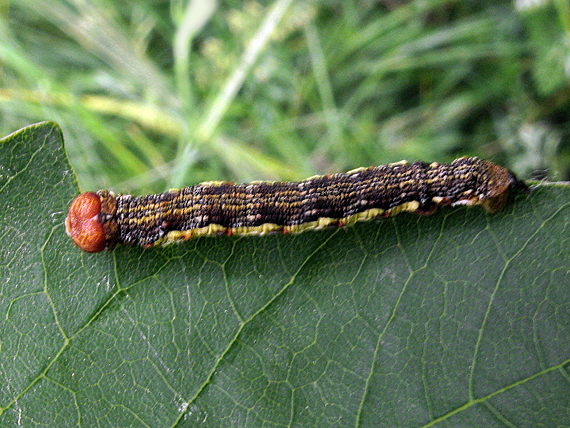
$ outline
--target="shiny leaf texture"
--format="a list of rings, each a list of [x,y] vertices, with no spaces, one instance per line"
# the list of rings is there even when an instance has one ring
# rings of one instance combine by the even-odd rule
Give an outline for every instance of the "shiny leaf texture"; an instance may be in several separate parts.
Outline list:
[[[536,184],[531,194],[514,196],[504,210],[491,216],[479,209],[447,208],[427,217],[406,214],[345,228],[263,237],[205,237],[170,247],[149,249],[124,247],[91,256],[73,246],[63,228],[67,205],[80,192],[66,157],[59,128],[54,123],[41,123],[24,129],[0,141],[0,426],[97,427],[348,427],[566,426],[570,424],[570,190],[565,184]]]

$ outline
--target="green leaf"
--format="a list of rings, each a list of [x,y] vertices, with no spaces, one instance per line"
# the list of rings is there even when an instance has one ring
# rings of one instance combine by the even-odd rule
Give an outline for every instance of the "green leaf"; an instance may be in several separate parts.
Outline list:
[[[570,189],[565,184],[536,185],[530,196],[518,195],[498,214],[489,215],[478,209],[448,208],[428,217],[405,214],[348,228],[264,237],[205,237],[174,246],[146,250],[124,246],[112,252],[90,255],[77,250],[66,236],[63,225],[68,204],[79,191],[63,149],[61,133],[55,123],[41,123],[22,130],[0,141],[0,232],[0,426],[99,427],[277,427],[480,426],[491,427],[570,425]]]

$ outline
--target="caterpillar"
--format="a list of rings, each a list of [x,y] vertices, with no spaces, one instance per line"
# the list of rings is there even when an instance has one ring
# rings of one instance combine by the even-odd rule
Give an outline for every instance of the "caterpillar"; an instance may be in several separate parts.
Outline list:
[[[374,167],[357,169],[344,173],[313,177],[297,182],[257,182],[237,184],[229,182],[207,182],[163,193],[143,196],[117,195],[105,190],[80,194],[71,204],[65,223],[67,233],[78,247],[87,252],[93,253],[111,249],[118,244],[130,244],[148,247],[182,241],[201,235],[291,233],[334,226],[351,225],[355,222],[394,215],[402,211],[430,214],[440,205],[481,205],[487,212],[496,212],[502,208],[511,189],[528,193],[528,186],[508,170],[489,161],[464,157],[447,164],[416,162],[410,163],[402,162]]]

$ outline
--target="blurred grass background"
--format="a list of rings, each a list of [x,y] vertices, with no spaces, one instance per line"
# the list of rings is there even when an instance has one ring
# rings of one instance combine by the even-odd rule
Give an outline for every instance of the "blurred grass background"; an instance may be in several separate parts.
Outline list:
[[[427,0],[271,0],[222,1],[204,0],[0,0],[0,135],[6,135],[26,125],[43,120],[56,120],[63,129],[69,154],[83,189],[105,188],[138,194],[210,180],[299,179],[314,175],[407,159],[446,162],[462,155],[476,155],[506,165],[525,178],[570,179],[570,3],[566,0],[496,0],[488,2]]]

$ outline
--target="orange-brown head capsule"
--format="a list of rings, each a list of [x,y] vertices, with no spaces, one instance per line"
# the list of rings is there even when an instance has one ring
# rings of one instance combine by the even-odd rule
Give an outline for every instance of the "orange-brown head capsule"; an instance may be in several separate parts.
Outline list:
[[[93,253],[99,252],[104,250],[106,240],[105,231],[101,222],[100,214],[101,210],[101,200],[97,193],[92,192],[88,192],[80,195],[71,203],[65,223],[66,227],[66,232],[77,246],[86,252]]]

